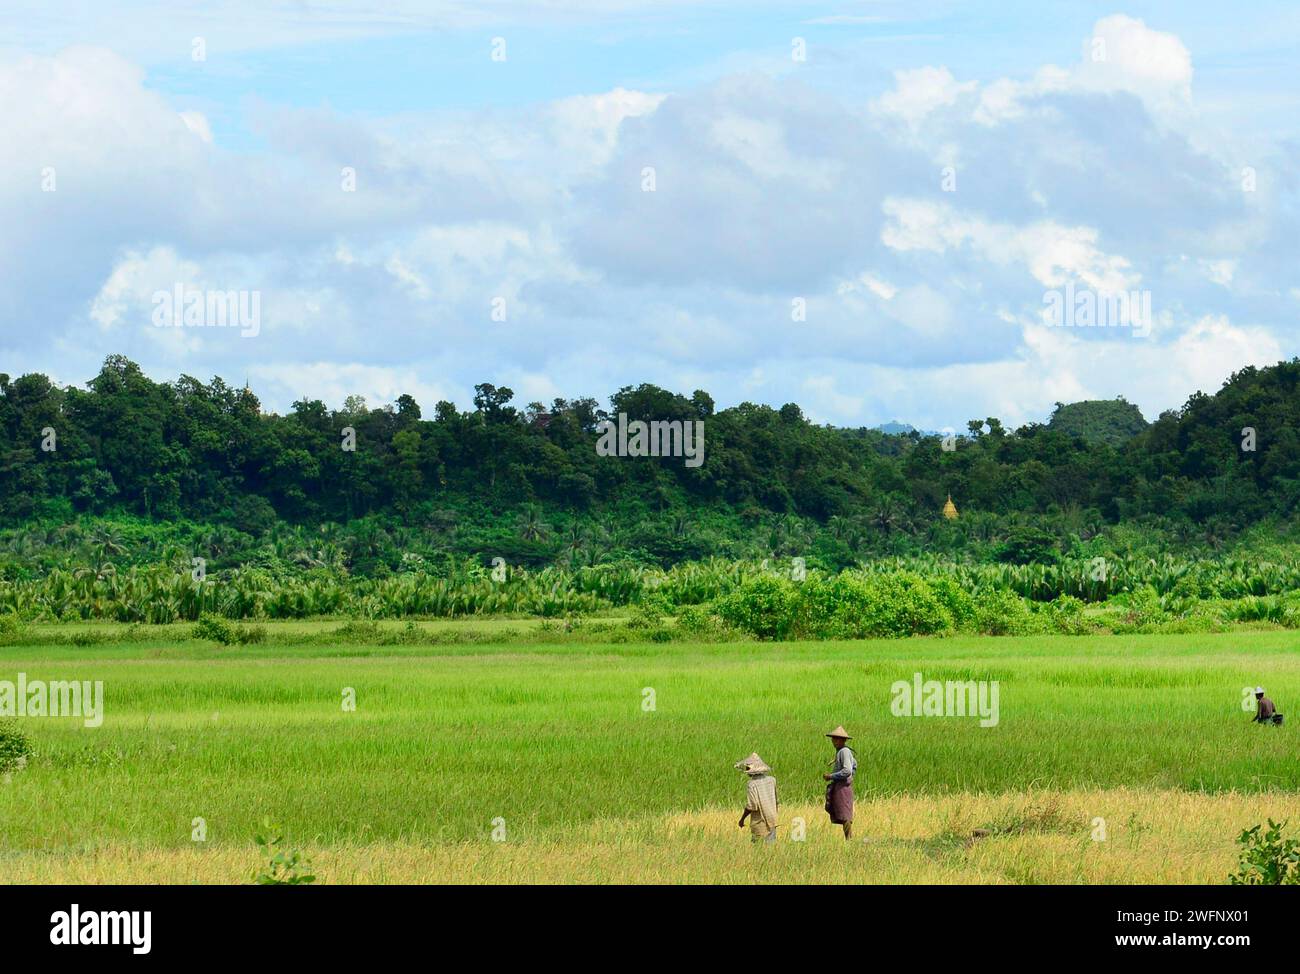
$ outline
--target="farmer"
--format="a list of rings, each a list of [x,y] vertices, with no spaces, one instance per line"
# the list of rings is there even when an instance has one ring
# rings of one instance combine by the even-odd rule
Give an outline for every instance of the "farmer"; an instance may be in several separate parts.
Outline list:
[[[857,765],[856,755],[846,744],[851,738],[843,726],[839,725],[831,732],[826,735],[831,740],[836,752],[831,771],[822,776],[827,783],[825,807],[832,823],[842,825],[845,839],[850,840],[852,836],[852,827],[854,796],[852,785]]]
[[[771,774],[771,768],[755,753],[735,764],[735,768],[742,771],[748,776],[746,804],[737,826],[744,828],[747,817],[750,822],[751,841],[773,843],[776,839],[778,800],[775,778]]]
[[[1281,725],[1283,721],[1283,714],[1277,713],[1274,703],[1264,695],[1265,691],[1262,686],[1256,686],[1255,691],[1257,710],[1253,723]]]

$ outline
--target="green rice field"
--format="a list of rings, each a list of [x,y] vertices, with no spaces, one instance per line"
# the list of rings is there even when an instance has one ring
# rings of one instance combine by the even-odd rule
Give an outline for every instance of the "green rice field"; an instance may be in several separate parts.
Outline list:
[[[317,882],[1222,882],[1235,863],[1236,832],[1267,817],[1300,819],[1296,724],[1259,728],[1242,708],[1243,688],[1263,683],[1284,714],[1300,706],[1300,652],[1287,631],[1194,635],[967,637],[848,642],[602,643],[564,641],[381,645],[312,643],[317,623],[288,623],[266,644],[225,647],[188,638],[179,626],[122,643],[15,645],[0,648],[0,680],[103,680],[103,726],[88,729],[79,718],[15,718],[36,754],[0,784],[0,874],[9,882],[250,882],[263,853],[253,840],[264,817],[281,825],[288,845],[310,857]],[[999,681],[999,723],[989,728],[968,717],[897,717],[891,711],[891,685],[920,671],[926,680]],[[775,769],[781,802],[781,842],[755,849],[737,826],[745,780],[731,765],[755,749]],[[822,776],[833,754],[824,732],[843,722],[860,759],[854,841],[846,843],[821,810]]]

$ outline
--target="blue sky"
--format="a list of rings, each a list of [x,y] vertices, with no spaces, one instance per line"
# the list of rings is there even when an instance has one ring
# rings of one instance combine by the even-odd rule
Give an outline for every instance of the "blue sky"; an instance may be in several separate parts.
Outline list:
[[[1218,385],[1235,369],[1298,354],[1300,14],[1291,4],[1128,3],[590,3],[17,3],[0,12],[0,212],[0,370],[84,383],[107,353],[126,352],[154,375],[246,378],[275,410],[306,394],[335,403],[355,392],[378,404],[410,391],[429,411],[439,397],[467,406],[475,381],[511,385],[521,401],[607,393],[639,381],[711,392],[720,403],[798,401],[814,419],[854,426],[901,418],[935,430],[992,414],[1014,423],[1045,418],[1054,402],[1125,395],[1150,415]],[[155,327],[155,296],[176,286],[199,292],[256,292],[261,303],[256,336],[235,329]],[[1154,312],[1149,327],[1061,328],[1044,319],[1048,295],[1065,290],[1146,295]]]

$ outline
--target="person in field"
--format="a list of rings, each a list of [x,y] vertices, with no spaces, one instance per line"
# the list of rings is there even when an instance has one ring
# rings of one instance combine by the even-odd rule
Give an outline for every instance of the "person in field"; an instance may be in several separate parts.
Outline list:
[[[1264,724],[1279,725],[1283,723],[1283,715],[1277,712],[1275,705],[1272,700],[1265,696],[1265,692],[1263,686],[1256,686],[1255,691],[1257,706],[1256,715],[1253,722]]]
[[[776,839],[778,804],[776,782],[771,773],[771,768],[755,753],[735,764],[735,768],[744,772],[748,777],[745,807],[738,824],[742,829],[749,819],[752,842],[774,843]]]
[[[831,741],[836,751],[831,771],[822,776],[827,782],[825,808],[832,823],[842,825],[846,841],[851,839],[854,803],[853,782],[857,764],[856,754],[846,744],[851,738],[843,726],[839,725],[826,735]]]

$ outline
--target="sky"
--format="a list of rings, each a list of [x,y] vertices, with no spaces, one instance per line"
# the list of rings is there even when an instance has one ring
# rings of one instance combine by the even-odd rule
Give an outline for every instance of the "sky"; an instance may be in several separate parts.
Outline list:
[[[900,419],[924,429],[964,428],[967,419],[997,415],[1007,425],[1046,420],[1056,402],[1125,396],[1151,418],[1244,368],[1300,355],[1300,5],[1268,1],[1226,8],[1221,3],[827,2],[580,0],[465,2],[89,2],[9,0],[0,9],[0,371],[83,385],[109,354],[127,354],[157,380],[185,375],[251,385],[267,409],[282,411],[304,396],[337,406],[351,394],[379,406],[409,392],[429,414],[441,398],[469,408],[476,382],[510,386],[518,403],[608,394],[638,382],[710,393],[719,405],[798,402],[812,420],[854,427]],[[242,301],[241,326],[223,327],[213,297]],[[1131,298],[1134,316],[1116,315],[1117,296]]]

